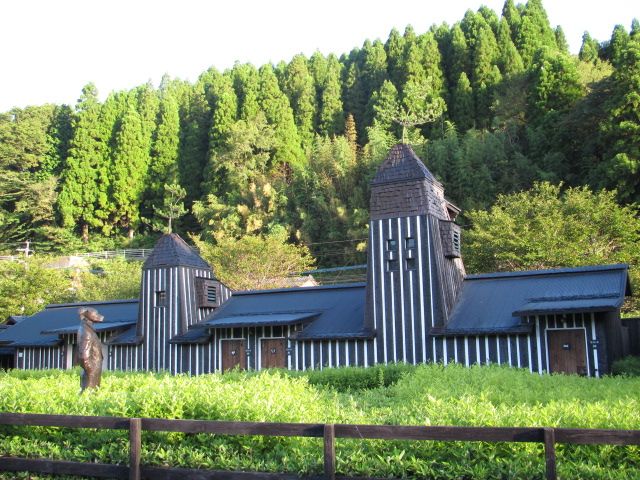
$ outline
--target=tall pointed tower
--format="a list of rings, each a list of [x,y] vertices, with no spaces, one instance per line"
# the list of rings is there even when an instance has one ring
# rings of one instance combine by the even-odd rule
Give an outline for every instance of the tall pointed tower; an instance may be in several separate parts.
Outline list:
[[[141,347],[137,361],[138,369],[155,371],[166,370],[176,373],[181,369],[181,345],[171,344],[170,340],[175,336],[185,334],[190,326],[200,321],[229,298],[231,293],[227,287],[216,279],[210,266],[175,233],[162,235],[156,244],[151,254],[143,264],[139,317],[137,328],[137,337]]]
[[[454,222],[459,209],[445,199],[443,187],[415,154],[409,145],[399,144],[393,147],[371,183],[369,248],[366,322],[376,331],[374,363],[403,362],[418,363],[436,360],[436,342],[428,335],[433,327],[445,325],[458,295],[465,274],[460,254],[461,229]]]

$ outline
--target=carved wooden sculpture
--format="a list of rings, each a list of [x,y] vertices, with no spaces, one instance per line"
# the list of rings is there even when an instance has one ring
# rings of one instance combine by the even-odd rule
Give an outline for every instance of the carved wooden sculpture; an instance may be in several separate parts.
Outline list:
[[[79,309],[80,325],[78,332],[78,357],[79,363],[83,369],[81,376],[81,392],[88,388],[97,388],[100,384],[103,358],[101,341],[95,331],[94,326],[94,322],[102,322],[104,318],[96,309],[83,307]]]

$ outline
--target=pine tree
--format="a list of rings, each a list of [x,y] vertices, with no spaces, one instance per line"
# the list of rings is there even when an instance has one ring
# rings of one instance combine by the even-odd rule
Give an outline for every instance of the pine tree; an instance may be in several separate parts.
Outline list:
[[[280,89],[272,67],[268,63],[259,69],[259,83],[258,102],[269,124],[274,128],[276,141],[275,157],[276,165],[285,164],[294,168],[302,165],[304,161],[304,155],[301,148],[301,143],[288,99]]]
[[[81,96],[76,107],[76,113],[73,123],[74,133],[70,143],[69,156],[62,174],[62,184],[57,206],[62,218],[63,225],[68,228],[80,227],[84,241],[88,241],[89,233],[89,226],[98,227],[102,225],[101,220],[94,215],[98,197],[97,184],[98,166],[104,161],[105,149],[99,129],[100,106],[97,99],[97,88],[92,84],[88,84],[83,88]]]
[[[477,32],[476,45],[473,53],[472,68],[472,77],[471,81],[475,97],[476,116],[479,126],[485,127],[490,124],[491,111],[490,109],[493,99],[495,88],[501,79],[501,75],[497,65],[499,54],[498,45],[491,29],[486,24]]]
[[[178,166],[179,182],[187,191],[185,202],[189,209],[193,202],[202,196],[203,171],[206,164],[209,142],[209,133],[211,126],[211,111],[202,85],[197,84],[191,88],[188,102],[184,107],[184,113],[182,118],[179,162]]]
[[[254,118],[257,114],[260,108],[258,102],[259,79],[258,72],[252,64],[235,64],[231,72],[234,88],[238,101],[238,118],[243,120]]]
[[[388,132],[393,133],[397,138],[399,133],[395,121],[399,114],[399,98],[397,89],[391,81],[385,80],[379,90],[372,95],[370,103],[370,107],[373,113],[373,120],[372,125],[376,125]]]
[[[470,70],[470,62],[468,45],[459,23],[456,23],[451,30],[451,38],[448,62],[448,66],[449,84],[451,88],[455,87],[462,73],[469,74]]]
[[[387,68],[389,78],[398,89],[404,82],[403,75],[403,55],[405,44],[404,46],[405,41],[397,29],[393,28],[390,33],[386,43],[385,44],[385,50],[387,58],[388,67]]]
[[[512,41],[516,42],[516,40],[519,36],[520,27],[521,23],[521,15],[513,0],[506,0],[502,10],[502,16],[507,22],[510,28],[512,36]]]
[[[283,90],[290,102],[294,115],[295,120],[303,145],[306,149],[310,148],[313,140],[314,132],[314,119],[316,112],[316,105],[314,81],[309,71],[306,58],[302,55],[296,55],[286,67],[284,72],[283,85]]]
[[[610,61],[615,67],[618,67],[622,58],[622,53],[626,50],[630,37],[623,25],[615,25],[612,35],[606,50],[606,59]]]
[[[319,110],[319,125],[318,129],[321,134],[329,136],[333,136],[343,133],[345,126],[345,120],[343,104],[341,96],[341,90],[340,73],[341,65],[334,56],[330,56],[327,63],[326,80],[323,88]]]
[[[559,51],[565,54],[569,54],[569,46],[564,32],[561,26],[558,24],[554,32],[557,47]]]
[[[499,64],[501,71],[505,76],[509,76],[520,73],[524,70],[523,61],[512,40],[509,25],[504,17],[500,22],[498,29],[498,34],[497,38],[499,53]]]
[[[346,138],[350,148],[355,156],[357,148],[358,143],[357,134],[357,128],[353,114],[348,114],[345,125],[345,138]]]
[[[177,102],[169,90],[163,90],[161,94],[158,117],[158,124],[154,135],[149,168],[149,184],[147,193],[146,208],[147,215],[153,215],[153,208],[164,204],[165,184],[175,184],[178,180],[178,173],[177,168],[179,152],[179,145],[180,127],[178,107]]]
[[[475,110],[473,92],[470,82],[465,72],[462,72],[456,85],[452,93],[451,112],[451,117],[460,132],[464,132],[474,126],[475,120]]]
[[[586,62],[590,63],[594,63],[598,60],[599,56],[599,50],[600,46],[598,41],[592,38],[589,33],[585,31],[582,38],[582,44],[578,56],[580,60]]]
[[[122,120],[120,128],[116,136],[116,142],[113,154],[113,162],[110,173],[111,183],[111,193],[114,205],[113,219],[116,224],[127,229],[129,238],[133,237],[134,231],[138,227],[140,219],[140,207],[143,193],[145,188],[148,168],[148,159],[146,133],[142,118],[132,104]]]
[[[557,48],[555,35],[551,27],[545,10],[542,4],[541,0],[528,0],[521,15],[521,22],[518,33],[516,44],[522,57],[525,67],[529,67],[537,50],[541,47],[545,46],[555,50]]]

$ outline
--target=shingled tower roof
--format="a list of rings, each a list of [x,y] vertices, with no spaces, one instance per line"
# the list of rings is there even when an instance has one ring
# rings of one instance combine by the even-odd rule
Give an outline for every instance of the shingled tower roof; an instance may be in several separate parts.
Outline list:
[[[158,241],[150,255],[143,264],[143,268],[148,269],[162,267],[181,266],[210,269],[211,267],[177,234],[172,233],[163,235]]]
[[[433,182],[439,183],[432,174],[414,152],[410,146],[406,144],[396,144],[390,151],[387,157],[380,166],[371,184],[375,185],[398,182],[427,179]]]

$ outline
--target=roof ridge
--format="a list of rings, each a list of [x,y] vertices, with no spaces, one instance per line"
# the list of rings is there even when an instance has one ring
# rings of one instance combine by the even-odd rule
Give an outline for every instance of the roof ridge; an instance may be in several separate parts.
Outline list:
[[[250,295],[295,292],[303,291],[318,290],[343,289],[365,287],[367,282],[354,282],[350,283],[329,285],[323,285],[304,287],[280,288],[268,289],[254,290],[234,291],[231,296]]]
[[[485,279],[504,278],[530,276],[557,275],[572,273],[590,272],[620,270],[628,270],[629,266],[625,263],[621,263],[619,264],[598,265],[574,267],[566,267],[537,270],[527,270],[508,272],[493,272],[467,275],[464,280],[476,280]]]

